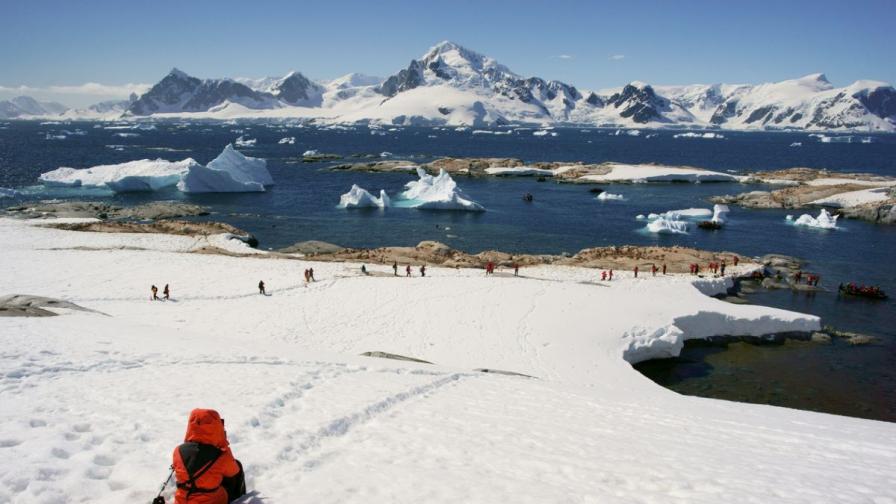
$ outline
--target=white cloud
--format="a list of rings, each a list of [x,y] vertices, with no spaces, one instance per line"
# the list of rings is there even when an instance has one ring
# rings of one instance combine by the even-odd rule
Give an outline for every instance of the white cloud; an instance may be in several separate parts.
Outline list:
[[[574,59],[574,55],[562,54],[557,56],[560,59],[566,60],[570,60]]]
[[[624,59],[625,57],[625,55],[621,54],[610,55],[609,59],[615,61],[620,61]]]
[[[92,82],[88,82],[80,85],[65,85],[41,87],[37,87],[24,85],[16,86],[0,86],[0,92],[28,94],[39,94],[44,95],[48,94],[69,95],[111,96],[124,98],[133,93],[141,94],[147,91],[151,86],[150,84],[138,84],[130,83],[119,85],[109,85]]]
[[[26,95],[41,101],[57,101],[71,107],[85,107],[101,101],[126,99],[132,93],[140,95],[146,92],[151,86],[150,84],[131,83],[116,85],[111,85],[91,82],[73,85],[33,86],[26,85],[10,86],[0,86],[0,101],[17,96]]]

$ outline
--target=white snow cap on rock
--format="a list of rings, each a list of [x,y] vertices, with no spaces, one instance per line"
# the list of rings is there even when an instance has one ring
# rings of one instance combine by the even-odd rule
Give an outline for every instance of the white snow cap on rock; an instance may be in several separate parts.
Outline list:
[[[267,185],[273,185],[273,180],[266,167],[266,161],[263,159],[245,156],[234,149],[232,145],[228,144],[219,156],[204,166],[196,164],[191,166],[178,185],[178,189],[187,193],[227,192],[264,192]]]
[[[449,210],[485,211],[484,207],[467,196],[458,188],[456,183],[445,170],[441,170],[438,176],[429,175],[423,169],[418,167],[417,172],[419,179],[405,184],[406,190],[399,194],[399,198],[406,201],[409,207],[421,209]]]
[[[808,214],[803,214],[793,222],[792,220],[793,225],[809,227],[821,229],[838,229],[837,224],[838,215],[831,215],[827,210],[821,209],[818,217],[813,217]]]
[[[341,195],[338,207],[347,209],[356,208],[387,208],[391,205],[391,201],[385,191],[381,189],[379,197],[375,197],[371,193],[355,184],[353,184],[349,192]]]

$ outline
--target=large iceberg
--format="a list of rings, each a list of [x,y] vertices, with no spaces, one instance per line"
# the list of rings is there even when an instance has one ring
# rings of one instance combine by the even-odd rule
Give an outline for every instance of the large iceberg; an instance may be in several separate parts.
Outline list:
[[[341,195],[340,199],[339,208],[386,208],[390,206],[391,202],[385,191],[381,189],[379,197],[375,197],[371,193],[355,184],[353,184],[349,192]]]
[[[174,162],[161,159],[151,160],[145,159],[116,164],[95,166],[90,168],[78,169],[67,167],[62,167],[39,175],[39,181],[45,185],[59,187],[106,187],[116,192],[129,192],[154,191],[177,185],[185,173],[193,166],[200,166],[193,159],[189,158],[184,160]]]
[[[230,192],[265,192],[265,186],[273,185],[273,180],[266,167],[266,161],[263,159],[245,156],[234,149],[232,145],[228,144],[219,156],[204,166],[197,164],[192,165],[177,185],[178,189],[187,193]]]
[[[83,187],[108,189],[117,193],[156,191],[175,186],[183,192],[254,192],[265,191],[264,186],[272,185],[273,181],[267,169],[265,160],[243,156],[229,144],[216,159],[204,166],[189,158],[180,161],[154,160],[145,159],[110,165],[102,165],[81,169],[63,167],[41,174],[38,181],[49,187]]]
[[[406,190],[398,195],[398,199],[402,200],[402,206],[421,209],[447,210],[485,211],[484,207],[471,199],[458,188],[456,183],[445,170],[441,170],[438,176],[429,175],[423,169],[418,167],[417,172],[419,179],[406,184]]]
[[[813,217],[807,213],[802,215],[794,221],[792,221],[793,225],[824,229],[837,229],[837,223],[838,215],[831,215],[826,209],[821,209],[818,217]]]

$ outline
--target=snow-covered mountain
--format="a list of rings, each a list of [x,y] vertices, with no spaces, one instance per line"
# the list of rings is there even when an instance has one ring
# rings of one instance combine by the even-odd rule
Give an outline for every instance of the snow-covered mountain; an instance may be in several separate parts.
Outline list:
[[[580,125],[618,127],[684,127],[688,128],[840,130],[896,132],[896,91],[890,84],[863,80],[837,89],[820,73],[792,80],[757,85],[703,84],[680,86],[659,86],[636,81],[611,90],[582,90],[563,82],[519,75],[495,60],[452,42],[441,42],[397,72],[382,79],[352,73],[330,81],[315,82],[295,71],[283,77],[218,79],[200,79],[174,69],[146,93],[127,104],[124,116],[190,116],[217,119],[250,118],[301,118],[329,123],[370,123],[416,125],[462,125],[483,126],[509,124]],[[107,103],[102,110],[70,111],[65,116],[102,117],[114,113]],[[45,116],[51,113],[10,112],[6,117]],[[0,118],[5,103],[0,101]]]
[[[0,118],[6,119],[33,116],[53,116],[62,114],[68,110],[68,107],[56,102],[41,102],[27,96],[19,96],[8,100],[0,101]]]

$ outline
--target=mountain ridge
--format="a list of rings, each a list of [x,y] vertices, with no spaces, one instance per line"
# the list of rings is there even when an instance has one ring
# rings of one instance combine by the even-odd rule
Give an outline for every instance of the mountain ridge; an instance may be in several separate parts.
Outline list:
[[[404,67],[380,80],[354,73],[329,81],[314,81],[294,70],[282,77],[198,79],[175,67],[144,94],[123,104],[96,105],[85,111],[54,112],[72,118],[122,118],[191,116],[214,119],[255,118],[296,118],[328,123],[375,123],[401,125],[493,126],[507,124],[562,125],[648,128],[665,127],[750,130],[786,130],[896,132],[896,91],[889,83],[861,80],[837,89],[822,72],[778,82],[755,84],[696,84],[681,86],[664,86],[635,81],[610,90],[585,90],[560,81],[519,75],[494,59],[448,40],[438,43]],[[17,107],[10,101],[0,102],[0,118],[42,117],[54,114],[48,109]]]

